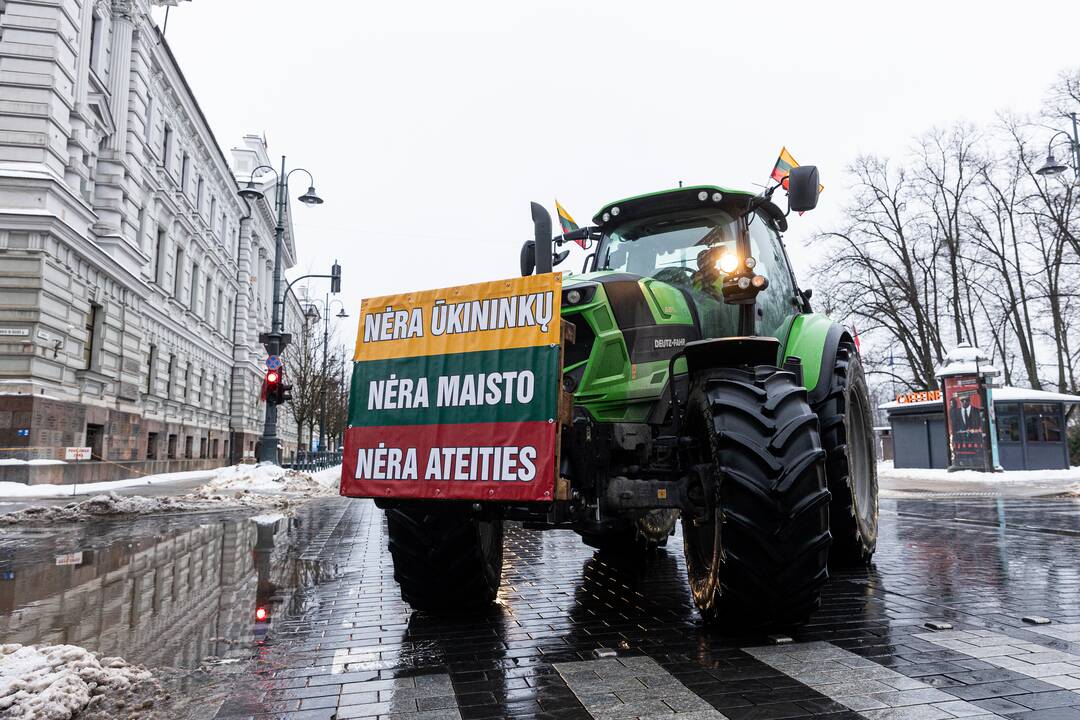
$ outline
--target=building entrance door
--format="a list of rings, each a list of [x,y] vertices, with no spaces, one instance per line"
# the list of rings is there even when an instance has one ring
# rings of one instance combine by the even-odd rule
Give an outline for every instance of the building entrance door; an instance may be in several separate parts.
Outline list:
[[[104,425],[86,424],[86,446],[91,447],[91,459],[96,460],[100,460],[104,459],[103,455],[104,449]]]

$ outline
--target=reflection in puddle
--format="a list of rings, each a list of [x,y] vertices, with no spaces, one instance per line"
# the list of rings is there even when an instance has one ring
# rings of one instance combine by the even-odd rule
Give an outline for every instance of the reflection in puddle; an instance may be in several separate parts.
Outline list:
[[[99,522],[58,532],[56,528],[14,529],[0,533],[0,634],[5,642],[28,644],[73,644],[150,667],[167,667],[189,670],[224,660],[252,657],[252,649],[278,620],[304,614],[310,593],[296,592],[337,574],[337,567],[309,554],[311,537],[335,525],[341,510],[325,503],[311,503],[291,518],[279,514],[250,517],[211,514],[194,517],[146,518],[133,522]]]

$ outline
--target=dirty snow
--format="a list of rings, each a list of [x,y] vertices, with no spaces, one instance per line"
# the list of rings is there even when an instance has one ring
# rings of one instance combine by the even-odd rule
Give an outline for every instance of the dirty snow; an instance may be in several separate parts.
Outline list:
[[[15,482],[0,482],[0,497],[13,498],[42,498],[72,496],[76,492],[82,495],[94,493],[103,493],[130,487],[165,484],[172,482],[192,480],[213,480],[221,470],[198,470],[145,476],[120,480],[95,483],[67,484],[62,485],[44,484],[29,485]],[[45,461],[51,463],[63,463],[63,461]]]
[[[106,517],[204,511],[232,508],[264,509],[286,511],[314,497],[337,494],[341,468],[336,466],[312,474],[290,470],[267,463],[256,465],[242,465],[227,467],[213,472],[210,480],[193,491],[175,496],[151,497],[135,495],[121,496],[114,492],[101,493],[81,502],[73,502],[65,505],[33,506],[0,516],[0,524],[74,522]]]
[[[1050,470],[1009,471],[992,473],[972,471],[963,471],[949,472],[943,469],[895,468],[892,461],[878,462],[879,480],[884,479],[899,481],[935,481],[989,483],[1044,483],[1048,482],[1077,481],[1080,488],[1080,466],[1073,466],[1068,469]]]
[[[39,720],[66,720],[78,714],[80,718],[97,716],[135,718],[152,716],[152,709],[163,697],[151,673],[142,667],[130,665],[120,658],[102,656],[73,645],[25,646],[18,644],[0,644],[0,718],[23,718]]]

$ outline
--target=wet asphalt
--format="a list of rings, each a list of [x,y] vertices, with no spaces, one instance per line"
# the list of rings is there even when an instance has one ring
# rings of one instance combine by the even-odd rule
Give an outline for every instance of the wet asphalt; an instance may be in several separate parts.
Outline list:
[[[1080,499],[922,496],[882,499],[879,549],[870,568],[834,572],[817,615],[784,638],[725,636],[701,625],[687,589],[680,536],[641,563],[593,553],[571,532],[508,529],[499,604],[488,613],[448,618],[413,612],[400,599],[387,549],[383,514],[367,501],[320,497],[290,516],[224,513],[148,517],[56,527],[16,527],[0,529],[0,634],[6,642],[76,644],[153,668],[169,682],[171,697],[163,716],[183,718],[316,718],[391,717],[403,720],[506,717],[569,718],[671,717],[746,720],[813,717],[831,720],[943,720],[997,716],[1021,720],[1080,720]],[[1046,618],[1050,624],[1033,625],[1023,618]]]

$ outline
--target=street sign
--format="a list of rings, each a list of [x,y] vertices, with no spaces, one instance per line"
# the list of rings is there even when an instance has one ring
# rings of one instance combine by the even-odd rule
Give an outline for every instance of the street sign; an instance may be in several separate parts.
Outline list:
[[[65,460],[73,461],[90,460],[92,456],[92,449],[89,447],[65,447]]]
[[[274,370],[278,369],[283,365],[282,360],[280,356],[275,355],[267,357],[265,364],[268,370]]]

